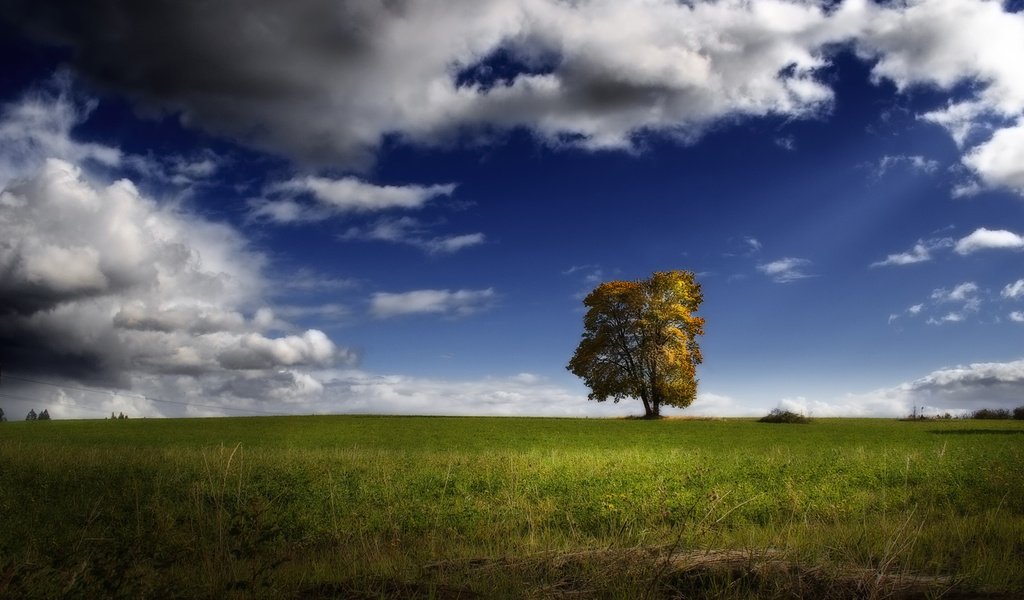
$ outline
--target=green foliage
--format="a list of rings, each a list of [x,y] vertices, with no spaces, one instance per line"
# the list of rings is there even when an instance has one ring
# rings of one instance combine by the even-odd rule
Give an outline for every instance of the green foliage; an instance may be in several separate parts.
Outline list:
[[[989,420],[1000,420],[1013,418],[1013,416],[1008,409],[994,409],[982,408],[984,409],[979,409],[972,412],[970,418],[974,419]]]
[[[647,280],[606,282],[594,289],[584,300],[587,312],[584,318],[584,334],[566,369],[583,379],[591,391],[588,398],[598,401],[638,398],[643,402],[646,417],[658,417],[662,405],[684,408],[695,400],[697,387],[696,366],[703,361],[696,337],[704,333],[704,319],[694,315],[703,300],[701,289],[693,273],[686,271],[656,272]]]
[[[1020,406],[1015,408],[1013,412],[1013,418],[1016,420],[1024,420],[1024,406]]]
[[[682,554],[730,550],[754,557],[781,551],[786,565],[805,564],[821,579],[804,597],[858,598],[891,596],[890,590],[838,592],[842,573],[869,568],[874,583],[883,572],[951,576],[959,589],[1011,594],[1024,588],[1024,481],[1018,470],[1024,455],[1024,422],[936,421],[910,428],[895,421],[817,419],[813,427],[764,427],[751,420],[612,420],[374,417],[286,417],[176,420],[54,421],[47,427],[8,423],[0,439],[0,514],[9,515],[0,531],[0,597],[142,598],[413,597],[549,597],[559,594],[607,598],[673,597],[799,598],[800,580],[721,574],[677,575],[664,565]],[[651,561],[620,559],[641,549],[652,549]]]
[[[802,414],[791,411],[775,408],[767,415],[757,421],[764,423],[787,423],[806,424],[811,422],[811,419]]]

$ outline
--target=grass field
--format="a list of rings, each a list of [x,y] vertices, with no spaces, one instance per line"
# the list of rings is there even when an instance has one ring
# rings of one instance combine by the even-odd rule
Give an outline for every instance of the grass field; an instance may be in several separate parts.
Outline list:
[[[749,420],[610,420],[372,417],[347,416],[5,423],[0,430],[0,597],[279,597],[300,598],[455,597],[748,598],[1021,597],[1024,586],[1024,421],[955,421],[819,420],[807,425],[762,424]]]

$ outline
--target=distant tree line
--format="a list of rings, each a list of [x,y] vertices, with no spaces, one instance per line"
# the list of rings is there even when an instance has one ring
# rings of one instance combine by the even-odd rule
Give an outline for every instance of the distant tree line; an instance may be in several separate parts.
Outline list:
[[[30,410],[26,417],[26,421],[35,421],[39,420],[46,421],[51,420],[48,410],[44,409],[38,415],[34,409],[30,409]]]
[[[908,416],[905,420],[920,420],[951,419],[955,418],[964,419],[993,420],[1024,420],[1024,406],[1019,406],[1012,410],[1004,408],[992,409],[994,408],[981,408],[958,416],[954,416],[947,412],[941,415],[937,415],[927,416],[923,414],[917,413]]]
[[[1008,409],[992,409],[984,408],[976,410],[969,414],[971,419],[1009,419],[1024,420],[1024,406],[1020,406],[1013,409],[1012,412]]]

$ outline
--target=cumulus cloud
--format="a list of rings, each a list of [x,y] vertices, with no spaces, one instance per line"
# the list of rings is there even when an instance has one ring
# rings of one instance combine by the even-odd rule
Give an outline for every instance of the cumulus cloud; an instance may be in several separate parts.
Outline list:
[[[1020,75],[1017,57],[1024,55],[1024,14],[1007,12],[1000,1],[989,0],[921,0],[902,4],[880,6],[859,1],[843,3],[863,16],[855,42],[862,56],[878,59],[871,71],[875,78],[892,80],[901,91],[913,86],[927,86],[951,92],[958,86],[969,83],[972,89],[967,95],[950,101],[947,106],[920,116],[946,128],[961,147],[968,150],[963,161],[986,185],[1024,190],[1024,162],[1013,159],[1024,156],[1024,137],[1021,119],[1024,114],[1024,79]]]
[[[314,329],[303,334],[274,337],[266,330],[284,325],[261,302],[266,286],[263,276],[264,260],[235,230],[147,198],[127,179],[104,185],[92,182],[78,166],[61,159],[48,159],[33,176],[15,181],[0,191],[0,360],[13,373],[43,373],[48,377],[135,389],[161,389],[168,381],[185,375],[208,397],[218,397],[256,375],[267,375],[261,395],[235,398],[240,402],[300,391],[309,385],[302,367],[322,367],[353,362],[355,356]],[[234,401],[228,394],[223,400],[228,406]]]
[[[1024,395],[1024,359],[1009,362],[977,363],[936,370],[922,377],[893,386],[864,393],[850,393],[837,398],[811,399],[801,396],[785,398],[778,403],[779,408],[819,417],[900,417],[908,415],[917,407],[919,414],[936,415],[945,413],[962,414],[981,408],[1012,408],[1020,405],[1020,400]]]
[[[1024,195],[1024,118],[1020,118],[1014,126],[1001,129],[995,132],[991,138],[970,150],[963,159],[964,164],[979,174],[984,184],[990,187],[1000,187],[1010,189]]]
[[[1008,249],[1017,250],[1024,249],[1024,237],[1008,230],[991,230],[984,228],[979,228],[972,233],[957,241],[954,249],[958,254],[965,255],[988,249]]]
[[[486,236],[481,232],[448,236],[435,236],[430,233],[430,228],[412,217],[383,218],[366,226],[351,227],[338,237],[346,241],[378,241],[404,244],[413,246],[431,254],[451,254],[466,248],[486,243]]]
[[[947,128],[965,153],[963,162],[985,186],[1024,187],[1024,90],[1016,58],[1024,54],[1024,14],[1008,12],[997,0],[922,0],[882,4],[861,0],[822,4],[792,0],[766,0],[681,3],[671,0],[561,2],[557,0],[423,1],[401,3],[316,0],[298,5],[263,0],[251,5],[193,1],[152,3],[143,10],[128,0],[83,0],[54,11],[29,0],[7,0],[4,12],[13,23],[41,40],[71,48],[73,68],[151,111],[176,113],[187,124],[314,165],[365,167],[372,163],[380,145],[390,138],[420,144],[444,144],[458,138],[486,140],[489,132],[523,127],[548,144],[561,147],[637,149],[644,135],[652,132],[686,141],[696,140],[710,125],[736,118],[775,115],[798,118],[820,115],[831,107],[834,91],[820,74],[838,50],[852,43],[860,57],[872,62],[872,77],[893,82],[900,91],[923,85],[951,94],[947,106],[918,116]],[[882,171],[900,164],[930,172],[937,165],[921,156],[883,157]],[[267,218],[295,217],[295,206],[285,199],[261,209]]]
[[[812,263],[808,259],[788,257],[757,265],[757,269],[777,283],[787,283],[813,276],[806,272],[806,268]]]
[[[179,113],[185,123],[316,164],[367,164],[384,137],[393,134],[418,143],[440,143],[463,130],[525,127],[552,144],[596,148],[631,148],[637,135],[652,130],[690,140],[710,124],[738,115],[813,116],[829,106],[833,93],[816,75],[827,62],[822,48],[848,36],[848,24],[809,3],[776,1],[681,4],[673,1],[564,3],[553,0],[519,0],[393,3],[319,0],[301,5],[265,1],[248,6],[193,1],[151,4],[144,11],[129,1],[82,1],[53,12],[28,1],[8,0],[6,13],[39,38],[71,47],[75,69],[147,107]],[[496,79],[489,65],[500,56],[517,67],[512,77]],[[114,33],[109,23],[129,24]]]
[[[1024,312],[1018,311],[1013,311],[1008,315],[1011,321],[1018,323],[1024,323]]]
[[[428,289],[397,293],[378,292],[372,296],[370,310],[377,319],[419,314],[432,314],[458,317],[471,315],[491,307],[497,299],[497,295],[492,288],[477,290],[444,290]]]

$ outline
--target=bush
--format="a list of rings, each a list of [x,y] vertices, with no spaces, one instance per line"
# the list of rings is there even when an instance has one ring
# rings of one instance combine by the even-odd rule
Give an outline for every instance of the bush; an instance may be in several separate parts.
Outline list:
[[[1024,420],[1024,406],[1019,406],[1021,407],[1016,407],[1013,411],[1013,419],[1018,420]]]
[[[982,408],[974,411],[971,415],[971,419],[1011,419],[1011,414],[1008,409],[992,409]]]
[[[775,408],[767,415],[758,420],[759,422],[770,423],[799,423],[803,424],[810,423],[810,419],[802,414],[786,410]]]

